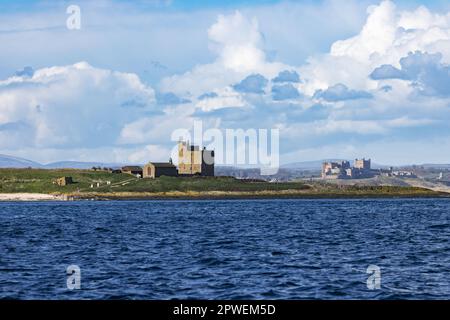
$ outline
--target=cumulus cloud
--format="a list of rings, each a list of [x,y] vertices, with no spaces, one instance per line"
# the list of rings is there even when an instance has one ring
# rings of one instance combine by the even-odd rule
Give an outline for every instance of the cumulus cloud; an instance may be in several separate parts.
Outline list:
[[[156,99],[158,104],[163,105],[174,105],[183,104],[191,102],[189,99],[180,98],[175,94],[171,92],[163,93],[157,92],[156,95]]]
[[[237,92],[248,93],[262,94],[264,93],[264,89],[268,82],[266,78],[259,74],[254,74],[247,77],[237,84],[233,85],[233,87]]]
[[[446,96],[450,95],[450,86],[447,84],[450,83],[450,66],[441,63],[442,57],[441,53],[430,54],[417,51],[400,59],[401,70],[389,65],[384,65],[374,70],[371,75],[371,78],[375,80],[390,79],[399,79],[411,81],[413,86],[422,94],[432,96]]]
[[[378,6],[371,6],[368,10],[369,16],[364,26],[358,35],[348,39],[335,42],[332,46],[330,54],[336,57],[349,57],[358,61],[366,63],[370,61],[371,57],[375,53],[382,55],[388,53],[397,38],[397,31],[398,25],[396,19],[396,11],[394,3],[390,1],[384,1]]]
[[[291,84],[286,84],[282,85],[276,85],[272,87],[272,90],[273,100],[278,101],[291,99],[295,99],[300,97],[300,95],[297,89]]]
[[[386,64],[377,68],[370,74],[370,78],[374,80],[397,79],[407,79],[407,75],[400,70],[391,65],[386,65]]]
[[[34,71],[32,67],[28,66],[27,66],[20,70],[16,71],[15,75],[18,77],[32,77],[34,75]]]
[[[384,92],[388,92],[392,91],[393,87],[392,89],[392,86],[388,85],[385,85],[381,87],[380,90]]]
[[[184,74],[171,76],[163,79],[160,85],[162,91],[169,92],[173,92],[181,96],[190,94],[196,96],[222,88],[237,83],[247,76],[254,74],[258,74],[267,79],[275,77],[281,70],[285,70],[287,66],[281,63],[268,61],[263,45],[264,41],[260,31],[258,21],[254,18],[247,18],[241,12],[237,11],[230,15],[219,15],[216,22],[209,28],[208,35],[210,42],[210,49],[216,54],[216,58],[214,62],[207,64],[199,65]]]
[[[300,68],[302,77],[305,81],[302,92],[312,94],[318,89],[324,89],[336,83],[343,83],[349,87],[361,90],[373,90],[377,85],[373,80],[381,80],[393,72],[398,77],[403,76],[395,70],[400,68],[399,61],[410,52],[420,51],[431,53],[442,53],[442,62],[450,63],[450,14],[434,14],[424,7],[420,7],[413,11],[400,11],[392,1],[385,0],[378,5],[369,7],[367,21],[360,32],[356,36],[333,43],[329,54],[311,57],[308,63]],[[374,70],[383,65],[389,65],[395,67],[382,67],[373,74]],[[367,76],[372,74],[372,78]]]
[[[301,148],[311,144],[325,145],[350,139],[357,144],[389,135],[410,139],[413,135],[432,136],[436,126],[443,133],[442,120],[450,117],[444,89],[439,87],[431,79],[445,83],[446,62],[450,57],[450,37],[448,33],[450,26],[447,15],[431,14],[425,7],[412,11],[399,11],[392,1],[383,1],[378,5],[368,8],[367,20],[360,32],[353,37],[334,42],[329,53],[310,57],[303,66],[288,66],[281,63],[267,61],[258,22],[239,13],[219,17],[208,33],[217,59],[211,64],[199,65],[184,74],[165,79],[161,85],[167,90],[183,90],[195,93],[200,99],[195,103],[193,117],[214,118],[224,127],[279,127],[285,145]],[[442,59],[412,56],[407,59],[409,53],[418,50],[434,55],[440,53]],[[424,101],[413,97],[414,92],[426,93],[430,99]],[[247,56],[252,56],[251,62],[244,62]],[[239,61],[243,62],[247,67],[239,66]],[[271,94],[261,94],[270,89]],[[271,84],[266,83],[267,79],[272,79]],[[418,17],[415,23],[411,17]],[[209,96],[212,91],[217,95]]]
[[[218,97],[218,94],[214,92],[208,92],[203,94],[198,97],[198,100],[202,100],[214,98]]]
[[[278,74],[278,76],[271,80],[275,83],[284,82],[289,82],[296,83],[300,82],[300,78],[298,73],[295,71],[284,70]]]
[[[234,15],[230,16],[219,15],[217,22],[208,30],[209,37],[217,51],[220,60],[224,67],[235,71],[246,70],[251,71],[256,69],[265,63],[265,53],[260,49],[262,42],[262,37],[259,31],[258,21],[254,18],[250,20],[243,16],[240,12],[236,12]]]
[[[337,84],[325,90],[318,90],[313,96],[318,99],[323,99],[327,101],[334,102],[347,100],[362,99],[368,99],[373,97],[370,93],[364,91],[352,90],[346,86],[342,84]]]
[[[0,146],[7,150],[23,142],[25,150],[83,150],[83,156],[89,156],[89,150],[107,150],[118,158],[126,154],[135,161],[141,161],[158,148],[165,148],[173,131],[181,126],[189,129],[197,118],[204,120],[205,127],[230,128],[279,128],[284,152],[320,149],[322,158],[342,156],[341,151],[353,152],[375,141],[389,142],[387,137],[396,137],[395,147],[402,148],[401,142],[417,138],[427,140],[439,135],[442,140],[450,138],[449,113],[450,14],[433,13],[424,7],[409,11],[399,10],[392,1],[382,1],[379,5],[371,6],[367,12],[367,21],[357,35],[334,42],[329,52],[309,57],[302,66],[287,65],[266,54],[265,39],[260,30],[266,21],[257,21],[251,14],[238,12],[219,16],[205,33],[209,39],[210,62],[202,63],[195,61],[196,65],[186,72],[166,77],[156,85],[157,93],[134,74],[96,68],[86,63],[21,72],[0,82]]]
[[[207,93],[199,97],[198,101],[194,107],[199,108],[206,112],[222,108],[229,108],[242,107],[247,105],[247,104],[241,93],[236,92],[232,87],[226,87],[221,89],[216,92],[211,93]]]
[[[156,112],[154,93],[153,89],[143,84],[136,75],[96,68],[84,62],[71,65],[39,69],[31,76],[27,74],[16,76],[0,81],[0,135],[0,147],[5,148],[15,145],[40,148],[51,147],[69,148],[82,147],[96,147],[108,145],[114,145],[122,128],[127,122],[132,121],[144,114]]]

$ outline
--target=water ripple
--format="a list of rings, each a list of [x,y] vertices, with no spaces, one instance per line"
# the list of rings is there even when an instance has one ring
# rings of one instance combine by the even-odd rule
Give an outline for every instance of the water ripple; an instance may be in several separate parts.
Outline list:
[[[450,201],[445,199],[356,199],[352,200],[244,200],[222,201],[145,201],[99,202],[0,203],[0,299],[266,299],[449,299],[450,292]],[[66,267],[72,263],[81,267],[81,290],[70,291],[66,287]],[[373,263],[381,268],[381,290],[368,290],[366,268]]]

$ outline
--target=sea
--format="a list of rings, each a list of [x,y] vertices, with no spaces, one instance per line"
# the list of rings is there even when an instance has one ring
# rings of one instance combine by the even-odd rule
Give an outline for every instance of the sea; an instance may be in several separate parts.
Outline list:
[[[411,199],[400,199],[194,200],[36,202],[0,202],[0,299],[225,299],[332,299],[450,299],[450,199]]]

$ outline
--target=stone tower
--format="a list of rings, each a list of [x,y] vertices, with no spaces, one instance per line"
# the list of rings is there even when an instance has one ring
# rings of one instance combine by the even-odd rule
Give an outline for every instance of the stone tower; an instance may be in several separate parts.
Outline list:
[[[210,176],[214,176],[214,151],[205,149],[201,150],[198,146],[189,145],[191,143],[180,140],[178,143],[178,173],[181,175],[195,175]]]

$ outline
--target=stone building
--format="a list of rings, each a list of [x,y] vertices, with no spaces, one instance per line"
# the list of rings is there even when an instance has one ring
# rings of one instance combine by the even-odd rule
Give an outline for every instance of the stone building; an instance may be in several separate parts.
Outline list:
[[[355,159],[354,165],[353,167],[357,169],[367,170],[371,170],[371,159],[367,159],[367,161],[364,157],[363,159]]]
[[[124,173],[134,175],[136,176],[139,175],[142,177],[143,175],[143,171],[142,167],[138,166],[125,166],[121,168],[122,173]]]
[[[323,163],[322,168],[322,179],[356,179],[369,178],[373,177],[377,174],[376,171],[371,169],[371,161],[369,158],[368,160],[364,159],[355,159],[354,165],[352,167],[349,161],[335,162],[327,162]]]
[[[175,167],[171,161],[169,162],[150,162],[144,166],[143,173],[143,177],[146,178],[154,178],[152,179],[162,176],[177,176],[178,174],[177,168]]]
[[[206,150],[206,148],[200,149],[199,146],[190,145],[190,143],[183,141],[179,141],[178,146],[178,175],[193,175],[210,176],[214,176],[214,150]]]
[[[327,179],[337,179],[344,178],[346,175],[346,170],[350,169],[350,163],[347,161],[344,161],[340,162],[324,162],[322,166],[322,178]]]
[[[59,186],[65,186],[71,184],[73,184],[74,183],[72,177],[62,177],[57,179],[53,182]]]

